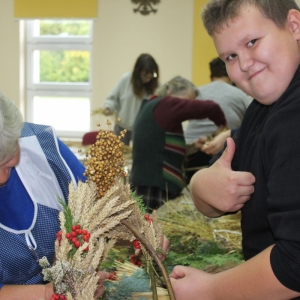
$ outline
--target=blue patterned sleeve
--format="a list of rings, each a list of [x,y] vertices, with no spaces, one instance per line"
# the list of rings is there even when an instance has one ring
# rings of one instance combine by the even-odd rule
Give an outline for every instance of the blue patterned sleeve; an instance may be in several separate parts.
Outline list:
[[[59,149],[62,156],[68,165],[77,181],[79,180],[84,181],[86,180],[86,178],[83,174],[85,170],[85,169],[84,165],[80,162],[73,152],[59,139],[57,139],[58,141]]]

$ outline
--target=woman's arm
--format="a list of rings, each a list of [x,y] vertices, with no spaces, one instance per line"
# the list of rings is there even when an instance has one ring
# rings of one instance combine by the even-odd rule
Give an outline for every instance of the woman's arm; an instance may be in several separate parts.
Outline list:
[[[103,113],[107,115],[111,114],[115,111],[118,111],[120,107],[120,95],[121,93],[125,94],[124,93],[125,86],[128,86],[128,81],[130,81],[131,77],[131,73],[125,73],[119,80],[110,93],[105,100],[103,104],[103,109],[104,107]]]
[[[0,290],[0,300],[40,300],[50,300],[54,293],[53,284],[49,283],[44,285],[40,284],[41,285],[4,285]],[[97,289],[95,293],[95,299],[98,299],[104,292],[104,280],[109,279],[109,272],[100,271],[96,274],[99,277]]]
[[[14,300],[31,300],[35,299],[39,300],[41,299],[46,300],[50,300],[54,292],[52,283],[49,283],[45,285],[39,284],[41,285],[5,285],[1,288],[0,293],[0,300],[9,300],[7,299]]]
[[[160,126],[166,130],[173,131],[178,131],[178,127],[182,128],[181,123],[187,120],[194,119],[203,119],[208,118],[214,122],[219,129],[226,128],[227,124],[225,116],[222,110],[218,104],[212,101],[197,100],[189,99],[184,99],[172,97],[168,96],[159,101],[154,110],[153,115],[156,121]]]

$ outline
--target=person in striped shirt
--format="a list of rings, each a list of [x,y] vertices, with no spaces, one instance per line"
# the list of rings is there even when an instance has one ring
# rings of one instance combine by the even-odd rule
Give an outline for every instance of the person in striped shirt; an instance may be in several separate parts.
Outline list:
[[[166,201],[175,198],[180,195],[185,186],[185,182],[183,174],[183,164],[187,155],[194,149],[199,149],[202,145],[201,139],[190,145],[186,145],[183,133],[182,122],[191,119],[201,119],[208,118],[214,122],[218,127],[223,127],[227,126],[225,117],[223,112],[219,105],[211,100],[203,101],[194,101],[197,96],[198,91],[192,82],[178,75],[157,90],[156,95],[149,100],[144,100],[134,123],[133,130],[133,157],[132,168],[130,174],[130,183],[137,196],[143,196],[143,200],[148,212],[158,208]]]

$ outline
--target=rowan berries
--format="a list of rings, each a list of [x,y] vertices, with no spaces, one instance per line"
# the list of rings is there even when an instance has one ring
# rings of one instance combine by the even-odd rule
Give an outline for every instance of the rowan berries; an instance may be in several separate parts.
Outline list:
[[[73,244],[75,248],[79,248],[84,242],[89,242],[90,237],[90,233],[87,230],[81,229],[81,225],[79,224],[75,225],[74,225],[71,227],[72,231],[65,234],[65,237]],[[59,242],[59,246],[62,239],[62,233],[60,230],[56,235]],[[87,247],[83,250],[87,252],[90,249]]]
[[[138,240],[134,240],[133,243],[133,247],[136,249],[141,249],[141,246]]]
[[[50,299],[51,300],[67,300],[66,296],[64,295],[57,294],[53,294]]]

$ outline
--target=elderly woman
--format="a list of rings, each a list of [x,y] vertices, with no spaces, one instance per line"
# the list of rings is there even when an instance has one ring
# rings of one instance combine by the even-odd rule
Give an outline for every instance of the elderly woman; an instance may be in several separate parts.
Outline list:
[[[79,180],[84,181],[84,167],[70,150],[56,136],[52,127],[23,122],[21,114],[13,102],[0,93],[0,199],[1,203],[0,216],[0,299],[20,299],[25,300],[40,299],[49,300],[54,292],[51,283],[44,282],[37,259],[46,256],[49,262],[54,262],[54,245],[56,234],[60,229],[58,214],[61,208],[57,200],[57,196],[66,201],[68,197],[68,186],[71,181],[75,183]],[[100,296],[103,292],[103,283],[101,279],[109,278],[107,272],[99,272],[99,288],[95,296]]]
[[[143,200],[149,211],[156,209],[162,205],[164,201],[175,198],[180,195],[185,185],[182,168],[185,158],[187,150],[183,133],[182,122],[191,119],[201,119],[208,118],[214,122],[218,127],[226,126],[226,120],[224,114],[219,105],[212,101],[194,101],[198,93],[196,87],[187,79],[177,76],[158,89],[155,96],[150,100],[144,100],[135,121],[133,131],[133,161],[130,179],[134,190],[138,196],[143,196]],[[197,141],[188,148],[199,148],[203,145]]]

